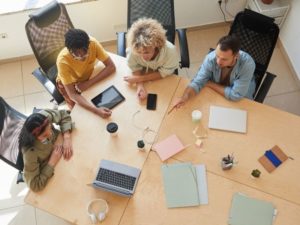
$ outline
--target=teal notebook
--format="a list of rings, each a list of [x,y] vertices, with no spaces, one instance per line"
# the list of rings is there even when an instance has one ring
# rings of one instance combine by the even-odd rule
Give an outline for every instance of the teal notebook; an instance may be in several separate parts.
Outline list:
[[[235,193],[233,196],[231,209],[230,212],[229,220],[228,224],[233,225],[272,225],[273,221],[273,218],[275,214],[275,209],[272,203],[265,201],[252,198],[246,196],[240,193]]]
[[[191,163],[176,163],[174,164],[162,165],[163,182],[164,184],[164,190],[168,209],[169,208],[180,207],[195,206],[199,205],[199,201],[198,190],[197,180],[195,168]]]

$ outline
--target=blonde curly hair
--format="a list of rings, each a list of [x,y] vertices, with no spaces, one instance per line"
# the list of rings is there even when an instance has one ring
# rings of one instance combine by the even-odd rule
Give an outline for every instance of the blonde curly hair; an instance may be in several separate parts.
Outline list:
[[[153,47],[160,49],[165,45],[167,39],[166,38],[166,31],[163,27],[157,20],[149,18],[141,18],[133,23],[127,34],[127,46],[131,48],[132,50],[136,52],[138,50],[142,48]]]

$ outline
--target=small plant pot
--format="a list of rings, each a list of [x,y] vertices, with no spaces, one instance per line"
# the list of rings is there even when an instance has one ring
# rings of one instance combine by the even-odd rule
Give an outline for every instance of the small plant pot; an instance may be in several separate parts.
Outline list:
[[[143,140],[139,140],[137,143],[137,146],[140,151],[144,151],[145,149],[145,144]]]
[[[228,170],[232,168],[233,167],[233,163],[227,163],[223,161],[222,160],[221,166],[223,170]]]
[[[233,159],[234,160],[233,156],[228,155],[228,156],[222,158],[221,165],[222,169],[224,170],[228,170],[232,168],[234,163]]]
[[[254,169],[256,170],[253,170],[251,174],[253,176],[251,177],[258,178],[259,178],[261,174],[261,173],[258,169]]]

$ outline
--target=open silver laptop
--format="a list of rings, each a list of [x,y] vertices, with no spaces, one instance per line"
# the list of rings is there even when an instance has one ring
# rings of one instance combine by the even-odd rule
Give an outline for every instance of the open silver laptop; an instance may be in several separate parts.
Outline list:
[[[238,109],[224,107],[216,106],[210,106],[210,110],[208,127],[213,129],[217,129],[235,132],[246,133],[247,129],[247,111]]]
[[[108,160],[101,160],[99,168],[95,179],[93,182],[93,187],[102,189],[103,190],[115,193],[120,195],[129,197],[132,196],[135,190],[140,173],[140,169],[123,164],[115,162]]]

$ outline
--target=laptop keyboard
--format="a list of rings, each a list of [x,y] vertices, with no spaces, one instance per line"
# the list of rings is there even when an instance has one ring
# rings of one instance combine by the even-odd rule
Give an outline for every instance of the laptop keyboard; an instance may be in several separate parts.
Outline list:
[[[113,171],[102,168],[100,168],[96,178],[97,182],[98,181],[112,185],[126,189],[131,190],[133,190],[136,178],[134,177],[123,174]]]

